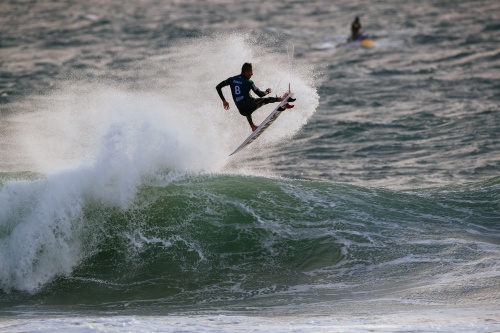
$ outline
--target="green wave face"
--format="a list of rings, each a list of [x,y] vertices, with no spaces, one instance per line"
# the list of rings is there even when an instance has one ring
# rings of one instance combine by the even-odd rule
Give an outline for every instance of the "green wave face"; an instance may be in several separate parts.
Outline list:
[[[400,192],[382,189],[365,188],[342,184],[228,175],[186,176],[171,182],[151,178],[139,190],[133,204],[125,209],[110,205],[91,197],[87,197],[81,215],[76,215],[71,225],[73,238],[79,237],[78,247],[69,251],[81,251],[71,271],[59,274],[28,294],[6,287],[8,280],[3,279],[2,303],[10,306],[26,301],[45,304],[108,310],[141,308],[159,312],[174,309],[214,305],[245,308],[254,306],[285,305],[291,302],[318,302],[318,298],[340,300],[357,294],[394,292],[394,285],[411,295],[414,283],[434,278],[433,287],[443,284],[450,289],[444,298],[452,298],[473,279],[490,274],[496,265],[486,265],[498,249],[498,197],[500,182],[498,178],[485,182],[463,186]],[[46,260],[43,245],[33,266],[34,270]],[[459,283],[445,277],[456,273],[463,277]],[[7,229],[3,229],[2,240],[11,237]],[[464,274],[464,270],[473,268],[474,274]],[[52,260],[67,258],[64,253]],[[45,241],[60,241],[56,236]]]

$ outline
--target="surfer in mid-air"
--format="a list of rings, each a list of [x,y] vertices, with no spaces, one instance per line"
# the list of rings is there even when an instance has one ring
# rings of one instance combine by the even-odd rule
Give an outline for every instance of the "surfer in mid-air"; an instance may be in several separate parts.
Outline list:
[[[233,99],[241,115],[246,116],[253,132],[259,127],[253,124],[252,113],[262,106],[269,103],[281,102],[283,99],[279,97],[263,97],[271,93],[271,89],[269,88],[264,91],[261,91],[250,78],[253,76],[252,63],[244,63],[242,67],[241,74],[227,79],[219,83],[216,87],[218,93],[223,102],[224,109],[229,110],[229,103],[226,101],[222,92],[222,88],[229,85],[230,86]],[[287,103],[280,108],[280,111],[295,107]],[[251,96],[250,91],[251,90],[260,97],[258,99]],[[296,100],[289,98],[289,103]]]

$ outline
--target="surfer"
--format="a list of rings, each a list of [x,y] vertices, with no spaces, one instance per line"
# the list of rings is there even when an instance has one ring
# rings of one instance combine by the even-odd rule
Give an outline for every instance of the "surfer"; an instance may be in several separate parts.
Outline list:
[[[226,101],[222,92],[222,88],[229,85],[230,86],[233,99],[240,114],[246,117],[253,131],[255,131],[259,126],[254,125],[251,114],[262,106],[269,103],[281,102],[283,99],[279,97],[263,97],[271,93],[271,89],[269,88],[264,91],[261,91],[250,78],[251,78],[253,74],[252,63],[244,63],[241,70],[241,74],[227,79],[219,83],[216,87],[218,93],[223,102],[224,109],[229,110],[229,103]],[[282,108],[281,106],[280,111],[295,107],[287,103]],[[260,97],[258,99],[251,96],[250,91],[251,90]],[[296,100],[294,99],[289,99],[290,103]]]
[[[358,39],[363,36],[360,33],[362,26],[359,20],[359,18],[360,17],[356,16],[354,21],[352,22],[351,27],[351,35],[348,40],[348,42],[352,42],[358,40]]]

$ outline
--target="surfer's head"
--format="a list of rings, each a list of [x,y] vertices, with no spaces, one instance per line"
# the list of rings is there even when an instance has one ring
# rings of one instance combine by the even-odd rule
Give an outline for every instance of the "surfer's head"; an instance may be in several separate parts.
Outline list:
[[[252,65],[251,63],[244,63],[242,67],[241,74],[242,74],[249,79],[250,79],[253,74]]]

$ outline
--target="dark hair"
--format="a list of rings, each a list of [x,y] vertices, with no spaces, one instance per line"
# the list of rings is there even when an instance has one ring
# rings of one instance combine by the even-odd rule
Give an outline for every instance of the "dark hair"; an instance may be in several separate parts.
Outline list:
[[[252,69],[252,64],[250,63],[244,63],[241,70],[241,73],[243,73],[247,71]]]

